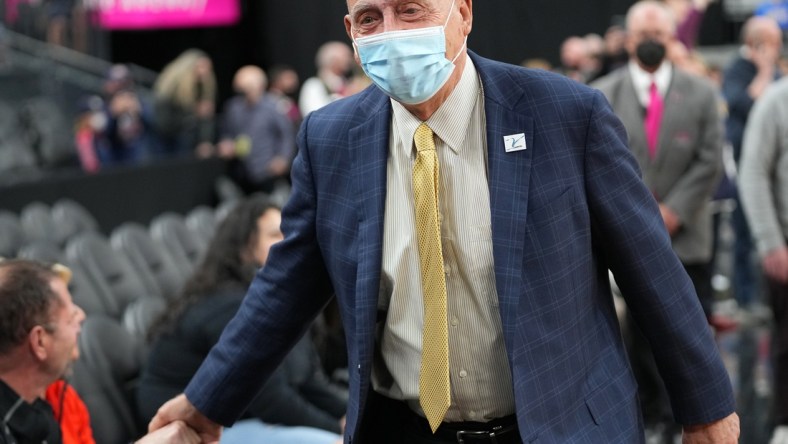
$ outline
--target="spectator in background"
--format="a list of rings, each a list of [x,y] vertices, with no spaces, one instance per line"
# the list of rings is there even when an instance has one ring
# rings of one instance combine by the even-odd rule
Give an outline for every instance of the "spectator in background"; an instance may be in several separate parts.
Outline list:
[[[628,60],[628,54],[625,47],[626,32],[623,26],[619,25],[611,25],[606,31],[603,37],[604,45],[604,51],[601,58],[601,65],[598,77],[604,76],[626,64]]]
[[[726,121],[726,130],[727,136],[732,145],[734,158],[738,164],[741,153],[743,134],[751,108],[763,93],[779,76],[777,64],[782,46],[782,34],[776,21],[767,17],[752,17],[746,21],[742,29],[741,36],[743,43],[738,55],[726,68],[723,77],[722,93],[728,104],[728,117]],[[740,308],[747,309],[758,295],[758,285],[752,259],[753,249],[750,231],[740,203],[732,214],[732,222],[735,232],[733,279],[733,294]]]
[[[47,5],[48,9],[47,42],[55,45],[66,46],[69,25],[71,24],[72,11],[74,7],[74,0],[49,0]]]
[[[221,128],[220,156],[230,158],[239,158],[242,167],[236,178],[247,192],[262,191],[271,193],[277,181],[286,180],[289,175],[291,161],[295,153],[295,136],[292,124],[279,110],[277,99],[272,95],[266,94],[267,79],[263,70],[255,66],[244,66],[235,73],[233,85],[237,95],[228,101],[224,109]]]
[[[280,210],[257,196],[247,200],[235,207],[219,226],[203,260],[177,299],[173,300],[164,314],[151,328],[151,350],[138,387],[137,397],[141,418],[149,421],[163,403],[183,390],[230,320],[234,316],[257,269],[267,261],[269,248],[284,237],[279,228],[281,219]],[[321,371],[309,335],[305,335],[297,344],[248,408],[242,420],[222,433],[222,443],[309,444],[334,444],[339,442],[347,398],[345,393],[332,385]]]
[[[758,5],[754,12],[754,15],[770,17],[775,20],[783,31],[788,31],[788,0],[765,0]]]
[[[770,444],[788,444],[788,240],[788,171],[785,167],[788,160],[788,79],[783,79],[770,88],[754,105],[746,126],[742,148],[740,184],[741,199],[756,242],[768,291],[774,322],[774,330],[772,347],[774,386],[775,429]]]
[[[668,46],[674,37],[675,23],[670,12],[662,3],[646,1],[634,4],[627,16],[627,49],[631,60],[627,66],[601,79],[594,85],[606,95],[616,113],[622,120],[629,136],[629,144],[643,172],[643,180],[656,199],[674,249],[691,279],[707,318],[711,319],[712,290],[711,286],[712,218],[708,205],[720,177],[723,137],[717,102],[717,95],[709,82],[677,69],[665,58]],[[668,399],[645,337],[635,328],[631,334],[630,355],[640,389],[640,394],[647,430],[662,435],[660,443],[671,444],[677,428],[674,424]]]
[[[111,166],[137,163],[149,157],[151,153],[157,151],[157,143],[155,132],[152,106],[136,93],[131,72],[126,65],[116,64],[109,69],[104,85],[106,123],[101,134],[103,140],[96,146],[102,166]]]
[[[0,261],[0,411],[2,415],[2,429],[0,433],[0,443],[62,442],[60,427],[53,414],[52,408],[42,399],[48,386],[67,373],[78,351],[77,340],[85,313],[73,303],[64,278],[55,271],[37,263],[28,261]]]
[[[189,49],[180,55],[163,69],[154,85],[154,112],[157,130],[162,143],[161,152],[165,155],[182,155],[194,154],[203,157],[213,154],[214,150],[213,146],[215,123],[216,82],[211,59],[205,52],[197,49]]]
[[[347,84],[353,68],[353,53],[347,44],[337,41],[331,41],[322,45],[317,52],[315,62],[317,69],[317,75],[304,81],[299,98],[299,107],[303,116],[337,99],[345,96]]]
[[[595,77],[599,67],[598,61],[594,58],[589,41],[582,37],[574,36],[569,36],[562,44],[560,50],[560,55],[561,65],[560,72],[572,79],[585,84]]]
[[[270,80],[269,85],[268,92],[277,103],[277,109],[292,122],[295,132],[300,125],[302,117],[295,98],[299,88],[300,82],[297,72],[291,67],[284,65],[276,65],[269,70],[269,76]]]
[[[78,357],[77,339],[85,313],[73,303],[67,285],[72,273],[67,268],[59,265],[47,267],[37,262],[22,260],[4,260],[0,257],[0,416],[2,423],[0,430],[0,444],[33,444],[37,443],[58,444],[93,444],[87,410],[78,395],[59,378],[70,373],[73,361]],[[181,422],[143,437],[135,444],[197,444],[200,438]]]
[[[663,0],[673,12],[677,24],[676,31],[676,39],[685,46],[686,49],[693,50],[696,46],[699,33],[706,11],[710,4],[717,0]]]
[[[98,152],[109,149],[98,146],[105,142],[101,135],[105,132],[107,117],[103,99],[95,94],[81,99],[78,105],[74,131],[76,148],[82,170],[88,173],[96,173],[100,168],[100,162]]]

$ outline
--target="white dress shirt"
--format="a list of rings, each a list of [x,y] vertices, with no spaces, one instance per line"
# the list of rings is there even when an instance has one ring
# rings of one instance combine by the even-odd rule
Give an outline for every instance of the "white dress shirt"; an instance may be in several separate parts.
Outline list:
[[[449,365],[452,402],[444,421],[485,421],[515,413],[512,380],[502,332],[494,272],[490,204],[487,170],[484,101],[481,82],[470,58],[466,58],[466,65],[458,85],[445,102],[426,122],[434,132],[439,164],[439,198],[442,242],[446,280],[449,330]],[[413,410],[420,413],[418,384],[421,359],[423,318],[423,296],[415,224],[412,170],[415,157],[414,134],[421,121],[392,99],[393,109],[387,166],[387,189],[384,226],[383,255],[379,308],[386,316],[379,329],[376,356],[372,379],[374,389],[388,397],[407,401]]]
[[[650,85],[654,81],[661,97],[665,97],[669,88],[672,77],[672,64],[665,60],[654,73],[650,73],[642,69],[636,62],[631,60],[628,64],[628,67],[639,102],[644,108],[648,108],[650,97]]]

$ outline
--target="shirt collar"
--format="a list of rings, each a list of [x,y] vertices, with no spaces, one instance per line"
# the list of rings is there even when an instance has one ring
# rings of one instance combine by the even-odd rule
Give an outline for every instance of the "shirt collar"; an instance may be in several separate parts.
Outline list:
[[[477,71],[470,58],[466,56],[465,68],[457,85],[447,99],[426,122],[440,140],[450,147],[455,153],[459,153],[463,146],[471,116],[478,97],[481,92],[481,86]],[[412,152],[414,136],[417,128],[422,122],[405,109],[403,105],[392,99],[393,117],[397,121],[398,135],[409,156]],[[456,116],[463,116],[461,121],[457,120]]]
[[[672,64],[665,60],[654,73],[650,73],[644,70],[634,61],[630,60],[628,67],[635,89],[641,104],[648,104],[649,91],[652,81],[654,81],[661,96],[665,97],[672,78]]]

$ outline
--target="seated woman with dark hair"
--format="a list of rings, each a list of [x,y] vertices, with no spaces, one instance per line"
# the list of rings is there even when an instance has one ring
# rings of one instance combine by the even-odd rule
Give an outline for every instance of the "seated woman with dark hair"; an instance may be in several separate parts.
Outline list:
[[[155,322],[150,331],[151,351],[137,391],[138,407],[143,420],[149,421],[163,403],[182,392],[220,335],[225,326],[235,314],[257,269],[266,262],[271,245],[282,239],[280,210],[262,198],[252,198],[235,207],[218,228],[201,263],[185,286],[180,296],[171,302],[165,313]],[[348,396],[342,389],[331,384],[323,373],[309,335],[305,335],[296,345],[247,410],[242,420],[224,431],[221,443],[244,442],[323,444],[339,442]]]

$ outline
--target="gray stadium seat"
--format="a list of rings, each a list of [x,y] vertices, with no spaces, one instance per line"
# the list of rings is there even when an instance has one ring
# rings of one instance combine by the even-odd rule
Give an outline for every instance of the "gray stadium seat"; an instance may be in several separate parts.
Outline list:
[[[216,216],[214,210],[207,206],[202,205],[194,208],[186,215],[185,221],[188,228],[200,238],[208,241],[213,237],[216,227]]]
[[[125,223],[113,231],[111,238],[111,246],[127,256],[144,283],[156,292],[167,298],[175,297],[188,276],[181,270],[165,248],[159,243],[155,242],[144,226],[136,223]]]
[[[142,343],[146,341],[147,334],[153,322],[165,311],[167,304],[163,299],[157,298],[144,298],[134,301],[126,307],[122,321],[123,327],[134,337]]]
[[[67,259],[72,263],[82,266],[107,307],[107,314],[116,319],[120,319],[127,305],[138,298],[147,297],[162,297],[145,286],[127,257],[121,252],[114,250],[105,237],[97,233],[89,232],[81,234],[70,240],[66,248]]]
[[[58,238],[57,229],[51,215],[51,211],[50,206],[42,202],[31,202],[22,209],[20,219],[22,227],[27,237],[31,241],[35,241],[39,240],[50,241],[60,244],[62,240]]]
[[[201,259],[203,253],[207,246],[208,239],[199,239],[186,225],[184,220],[179,214],[168,212],[155,217],[151,222],[150,227],[150,232],[154,240],[166,246],[166,247],[176,261],[176,264],[190,276],[196,265]]]
[[[72,383],[84,401],[90,413],[94,438],[97,443],[108,444],[127,444],[142,435],[143,427],[137,417],[134,403],[136,386],[141,368],[144,347],[116,321],[105,316],[98,315],[87,318],[83,324],[79,342],[81,357],[75,364]]]
[[[88,316],[96,314],[107,314],[107,309],[102,297],[100,297],[82,266],[71,261],[67,260],[65,253],[56,245],[52,243],[44,241],[37,241],[23,247],[19,250],[18,257],[25,259],[48,263],[60,263],[69,267],[72,272],[72,278],[68,286],[74,302],[83,309]]]
[[[98,231],[99,227],[96,220],[85,207],[73,200],[64,198],[55,202],[51,209],[51,215],[57,229],[57,236],[61,243],[65,243],[69,238],[83,232],[92,231]]]
[[[216,226],[218,227],[219,225],[224,219],[241,201],[239,200],[227,200],[229,201],[224,201],[216,208],[215,213]]]
[[[12,258],[16,255],[18,250],[26,243],[27,239],[20,222],[17,216],[13,213],[5,211],[0,211],[0,257]]]

